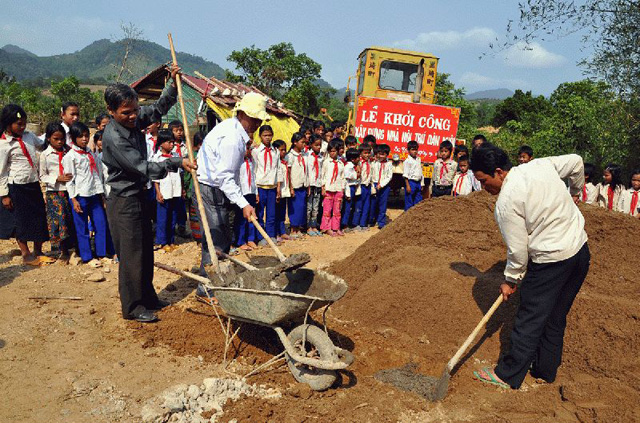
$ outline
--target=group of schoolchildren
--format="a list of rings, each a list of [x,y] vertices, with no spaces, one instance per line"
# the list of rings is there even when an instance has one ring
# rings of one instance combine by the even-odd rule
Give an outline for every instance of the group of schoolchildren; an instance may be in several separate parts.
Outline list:
[[[71,249],[75,249],[82,262],[98,268],[106,261],[116,260],[105,211],[105,199],[109,192],[106,167],[102,162],[102,133],[111,118],[105,113],[95,119],[96,132],[92,136],[88,126],[79,121],[80,112],[78,104],[66,101],[61,108],[61,121],[48,124],[43,135],[39,137],[26,130],[27,115],[23,108],[14,104],[7,104],[0,113],[0,194],[3,202],[0,211],[0,239],[16,238],[25,264],[37,266],[54,262],[59,259],[68,263]],[[187,236],[190,232],[185,228],[187,217],[185,199],[190,180],[179,173],[169,173],[167,178],[149,183],[149,201],[157,205],[156,224],[156,247],[170,251],[174,249],[176,226],[179,235]],[[149,160],[162,161],[171,156],[186,155],[182,124],[178,120],[170,123],[168,130],[159,130],[159,122],[153,123],[147,131],[147,152]],[[47,240],[51,242],[52,250],[58,257],[43,254],[42,245]],[[203,136],[199,132],[194,140],[202,142]],[[197,220],[193,219],[191,228],[198,228]],[[29,248],[27,242],[33,242],[33,249]]]
[[[0,198],[0,239],[16,238],[25,263],[36,266],[56,261],[42,252],[42,242],[49,240],[62,259],[68,259],[71,248],[75,248],[82,261],[99,268],[101,259],[115,257],[105,212],[104,200],[109,191],[106,168],[102,163],[102,132],[110,117],[105,114],[96,117],[96,133],[91,138],[89,128],[79,120],[80,112],[77,103],[63,103],[60,122],[49,123],[41,138],[26,130],[27,115],[20,106],[9,104],[0,111]],[[373,136],[367,135],[360,144],[352,135],[343,136],[341,126],[328,129],[319,121],[293,134],[288,152],[284,140],[274,140],[274,130],[266,124],[259,129],[260,144],[254,148],[252,140],[248,143],[244,166],[240,169],[240,186],[247,201],[256,208],[259,221],[273,240],[277,242],[309,235],[339,237],[350,231],[367,231],[371,225],[384,228],[393,169],[388,144],[378,144]],[[175,247],[175,235],[200,237],[199,224],[191,196],[193,182],[188,173],[169,173],[165,178],[148,184],[149,200],[156,208],[156,248],[172,251]],[[580,200],[640,217],[640,170],[633,170],[630,189],[625,189],[620,165],[608,164],[603,173],[603,181],[594,186],[595,166],[585,162],[585,185]],[[482,188],[469,168],[468,148],[443,141],[440,146],[429,189],[432,197],[465,195]],[[150,161],[163,161],[170,157],[185,156],[184,129],[181,121],[171,121],[167,129],[160,129],[160,122],[154,122],[146,129],[147,155]],[[405,211],[421,201],[424,184],[423,168],[418,153],[418,143],[412,141],[407,144],[407,156],[403,164]],[[238,212],[233,225],[235,244],[239,249],[250,250],[266,243],[251,224]],[[526,145],[518,151],[519,163],[526,163],[534,158],[533,150]],[[204,133],[194,135],[194,155],[202,143]],[[289,233],[285,227],[287,215],[290,223]],[[27,241],[33,241],[33,251],[28,248]],[[185,229],[188,218],[191,231]],[[45,191],[44,200],[40,183]]]
[[[580,197],[580,201],[588,204],[594,204],[609,210],[621,212],[636,217],[640,217],[640,167],[631,171],[630,188],[626,188],[622,179],[622,167],[613,163],[608,164],[603,171],[602,176],[602,181],[596,184],[593,183],[596,177],[596,167],[590,163],[584,163],[584,171],[585,183]],[[532,148],[526,145],[521,147],[518,152],[518,160],[520,164],[527,163],[534,159],[534,153]]]
[[[274,141],[274,130],[266,124],[258,130],[260,144],[254,147],[252,141],[248,141],[245,161],[240,173],[240,185],[244,196],[251,205],[256,207],[258,221],[263,224],[267,235],[277,242],[299,238],[305,235],[339,237],[350,231],[365,231],[376,224],[380,229],[386,225],[386,210],[393,165],[388,159],[390,149],[388,145],[376,144],[375,137],[367,136],[359,146],[356,137],[346,136],[343,141],[340,125],[327,130],[322,122],[315,122],[311,127],[304,126],[292,136],[288,152],[285,141],[279,139]],[[234,225],[235,245],[242,250],[250,250],[266,243],[249,222],[237,213]],[[286,232],[285,223],[287,215],[290,223],[290,232]]]

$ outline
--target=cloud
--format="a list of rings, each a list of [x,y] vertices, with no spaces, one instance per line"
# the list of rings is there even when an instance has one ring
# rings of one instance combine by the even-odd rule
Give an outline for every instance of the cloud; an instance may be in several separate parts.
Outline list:
[[[536,42],[529,43],[519,42],[501,53],[501,57],[508,66],[526,68],[550,68],[562,66],[567,63],[567,59],[563,56],[549,51]]]
[[[422,51],[433,50],[442,51],[455,49],[472,46],[487,46],[490,42],[494,41],[497,36],[494,30],[484,27],[477,27],[463,32],[459,31],[435,31],[419,34],[413,39],[407,39],[393,42],[394,47],[404,48],[412,50],[424,50]]]
[[[472,72],[465,72],[459,79],[456,85],[460,85],[466,88],[467,94],[475,91],[488,89],[507,88],[514,90],[517,89],[530,89],[530,84],[523,80],[517,79],[500,79],[479,74]]]

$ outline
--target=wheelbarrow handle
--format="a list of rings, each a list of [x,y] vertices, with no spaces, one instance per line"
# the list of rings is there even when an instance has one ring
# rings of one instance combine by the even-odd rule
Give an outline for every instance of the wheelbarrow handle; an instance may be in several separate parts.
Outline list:
[[[256,217],[252,216],[250,221],[255,227],[271,247],[275,252],[279,260],[283,263],[286,261],[286,257],[280,250],[270,237],[258,222]]]

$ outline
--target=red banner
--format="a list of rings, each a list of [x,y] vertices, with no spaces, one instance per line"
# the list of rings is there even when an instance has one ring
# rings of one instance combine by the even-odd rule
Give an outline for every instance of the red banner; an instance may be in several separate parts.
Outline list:
[[[437,158],[437,152],[442,141],[449,140],[455,145],[460,113],[460,108],[398,101],[368,97],[359,97],[358,102],[357,114],[355,122],[355,135],[360,140],[370,134],[376,137],[377,142],[390,145],[391,149],[391,155],[398,153],[403,160],[408,154],[406,146],[408,142],[414,140],[418,142],[419,148],[418,155],[424,163],[433,163]]]

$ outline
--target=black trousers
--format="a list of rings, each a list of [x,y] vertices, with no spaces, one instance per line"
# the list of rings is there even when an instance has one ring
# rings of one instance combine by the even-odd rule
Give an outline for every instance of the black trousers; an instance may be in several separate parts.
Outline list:
[[[434,185],[432,188],[432,197],[434,198],[442,196],[451,196],[452,186],[448,186]]]
[[[119,292],[122,308],[122,314],[124,318],[131,317],[132,313],[155,307],[159,301],[153,285],[154,262],[153,237],[151,222],[151,209],[146,197],[146,192],[130,197],[120,197],[111,195],[107,200],[107,217],[116,253],[120,259],[119,270]]]
[[[515,389],[520,387],[529,369],[534,377],[543,379],[548,382],[554,382],[562,358],[563,340],[566,324],[566,317],[580,288],[588,272],[590,261],[590,252],[586,242],[575,256],[559,262],[540,264],[529,262],[527,272],[520,285],[520,304],[516,314],[514,327],[511,336],[511,344],[509,352],[501,358],[495,370],[496,375]]]

